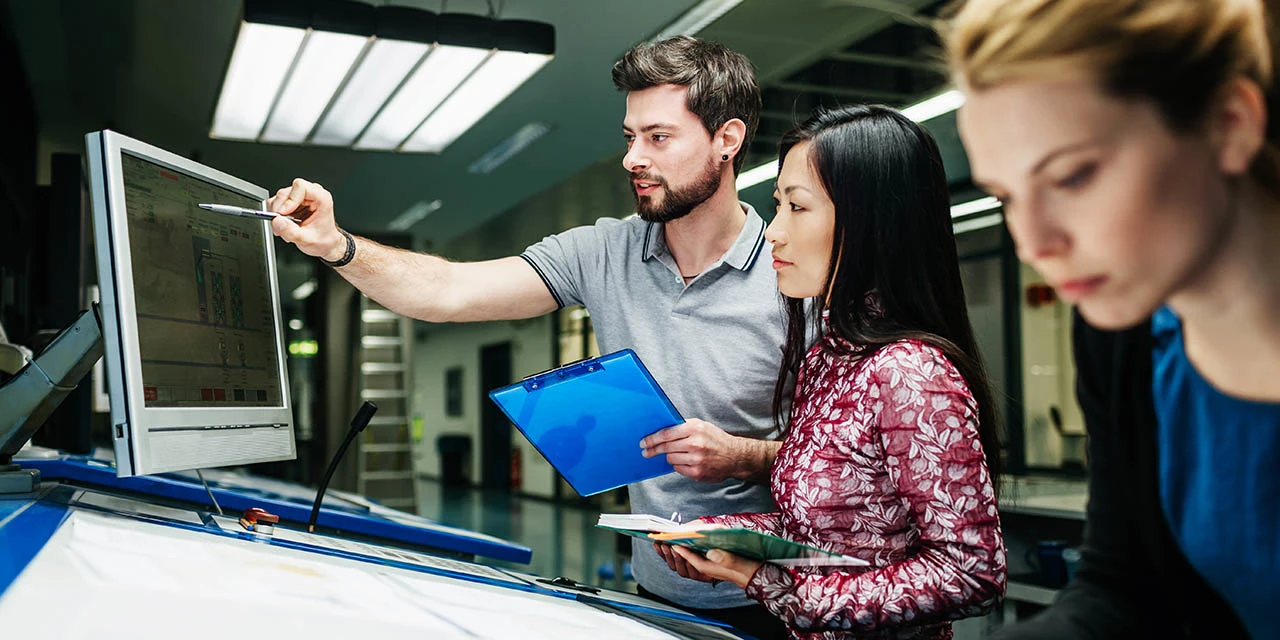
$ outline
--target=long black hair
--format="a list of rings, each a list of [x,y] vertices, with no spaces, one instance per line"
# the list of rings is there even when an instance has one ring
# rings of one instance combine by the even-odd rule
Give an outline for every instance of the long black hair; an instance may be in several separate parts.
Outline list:
[[[779,164],[798,143],[810,142],[809,159],[834,205],[834,232],[827,284],[830,332],[850,345],[852,354],[864,356],[897,341],[915,339],[936,347],[949,359],[963,377],[978,406],[979,435],[994,487],[1002,470],[999,430],[992,394],[967,312],[950,212],[948,185],[938,147],[929,133],[894,109],[878,105],[858,105],[819,111],[783,136],[779,150]],[[808,315],[804,299],[785,298],[788,320],[782,365],[774,391],[773,408],[776,425],[785,429],[789,383],[798,374],[806,349],[808,327],[817,335],[822,332],[822,298],[812,301]]]

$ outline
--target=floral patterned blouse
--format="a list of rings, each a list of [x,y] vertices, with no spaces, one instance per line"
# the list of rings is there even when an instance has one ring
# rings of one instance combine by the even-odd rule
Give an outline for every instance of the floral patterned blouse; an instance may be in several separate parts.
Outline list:
[[[862,358],[837,352],[838,338],[827,335],[808,351],[797,381],[791,426],[772,469],[771,488],[781,512],[707,517],[705,521],[763,531],[866,560],[870,567],[788,568],[766,563],[755,573],[744,591],[787,623],[793,637],[808,640],[846,638],[951,639],[951,620],[983,614],[993,606],[1005,590],[1006,558],[993,489],[977,431],[977,405],[960,373],[939,349],[920,341],[898,341]]]

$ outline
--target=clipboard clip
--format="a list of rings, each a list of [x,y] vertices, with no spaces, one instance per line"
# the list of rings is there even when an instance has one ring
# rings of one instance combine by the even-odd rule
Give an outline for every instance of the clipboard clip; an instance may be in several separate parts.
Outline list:
[[[550,370],[526,376],[521,382],[526,391],[534,391],[585,375],[604,370],[604,366],[595,358],[584,358]]]

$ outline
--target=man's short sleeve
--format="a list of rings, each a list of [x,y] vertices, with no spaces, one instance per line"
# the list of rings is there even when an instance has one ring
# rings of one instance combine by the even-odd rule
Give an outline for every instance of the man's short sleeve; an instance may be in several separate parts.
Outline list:
[[[550,236],[527,248],[521,257],[531,265],[541,278],[561,308],[585,303],[586,293],[584,289],[587,274],[598,273],[606,250],[603,224],[578,227]]]

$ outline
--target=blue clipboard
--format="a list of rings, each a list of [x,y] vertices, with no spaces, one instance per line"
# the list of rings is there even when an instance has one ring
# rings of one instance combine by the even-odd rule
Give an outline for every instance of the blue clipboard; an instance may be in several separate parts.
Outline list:
[[[645,436],[685,421],[633,351],[628,349],[573,363],[528,377],[521,381],[489,392],[489,396],[535,447],[581,496],[589,496],[639,481],[674,472],[665,455],[643,458],[639,443]]]

